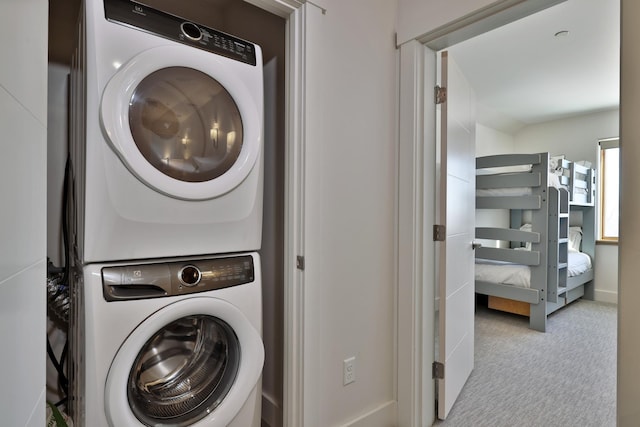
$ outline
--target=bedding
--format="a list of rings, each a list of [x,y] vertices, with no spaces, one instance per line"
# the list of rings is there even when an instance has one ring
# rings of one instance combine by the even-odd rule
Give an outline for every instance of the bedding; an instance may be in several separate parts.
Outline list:
[[[498,175],[514,173],[530,172],[532,167],[531,165],[515,165],[513,166],[508,166],[496,167],[484,168],[476,169],[476,175]]]
[[[569,251],[580,251],[580,249],[582,238],[582,228],[578,226],[569,226],[568,241],[568,247]]]
[[[524,223],[520,228],[521,231],[532,232],[532,224],[528,223]],[[525,245],[525,250],[531,251],[532,249],[532,243],[530,242],[526,242]]]
[[[531,278],[531,271],[529,266],[522,265],[499,261],[476,259],[475,270],[475,280],[494,283],[501,283],[526,288],[530,288]]]
[[[578,251],[572,250],[568,250],[568,268],[567,272],[569,277],[574,277],[586,272],[592,268],[592,264],[590,256],[584,253]]]
[[[529,288],[531,281],[531,271],[529,266],[522,265],[499,261],[476,259],[475,272],[475,280],[496,283],[507,284],[520,287]],[[568,266],[567,273],[568,277],[572,277],[577,276],[591,269],[592,267],[591,259],[588,255],[581,252],[570,250],[568,253]]]
[[[531,187],[515,187],[513,188],[502,188],[480,189],[476,189],[476,197],[498,197],[521,196],[531,195],[533,192]],[[568,187],[561,184],[559,176],[553,173],[549,173],[548,182],[548,187],[554,187],[558,189],[562,188],[568,190]]]

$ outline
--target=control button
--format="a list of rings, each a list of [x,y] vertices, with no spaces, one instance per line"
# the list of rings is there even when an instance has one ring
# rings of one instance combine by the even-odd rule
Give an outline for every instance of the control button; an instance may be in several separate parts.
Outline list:
[[[202,277],[201,271],[196,267],[192,265],[187,265],[181,269],[178,276],[181,283],[186,286],[191,287],[197,285],[200,281]]]
[[[202,37],[202,33],[200,29],[197,25],[190,22],[183,22],[181,25],[181,29],[184,35],[190,39],[194,41],[199,41]]]

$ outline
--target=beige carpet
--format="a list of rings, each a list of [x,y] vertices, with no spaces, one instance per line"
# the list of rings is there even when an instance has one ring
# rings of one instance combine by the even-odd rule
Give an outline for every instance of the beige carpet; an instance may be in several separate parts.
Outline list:
[[[547,333],[541,333],[528,329],[528,318],[498,312],[478,306],[475,320],[475,368],[446,421],[436,422],[437,426],[486,427],[600,427],[615,426],[616,402],[616,347],[617,309],[614,305],[578,300],[548,317]]]

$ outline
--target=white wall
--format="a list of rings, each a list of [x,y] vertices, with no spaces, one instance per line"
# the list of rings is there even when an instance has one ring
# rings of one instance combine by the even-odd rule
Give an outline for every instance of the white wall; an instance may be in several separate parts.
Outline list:
[[[0,128],[2,132],[2,156],[0,162],[0,192],[3,201],[0,211],[0,234],[2,241],[0,248],[0,337],[3,349],[0,353],[0,376],[2,383],[0,394],[0,410],[1,424],[9,426],[45,426],[45,358],[46,314],[45,295],[46,273],[46,151],[47,28],[48,24],[47,2],[43,0],[26,0],[18,1],[2,0],[0,6],[0,55],[3,59],[0,63]]]
[[[396,53],[394,45],[396,2],[387,0],[325,0],[327,14],[306,2],[306,66],[305,245],[304,289],[305,293],[304,427],[324,427],[341,425],[390,426],[394,424],[395,408],[394,377],[394,315],[394,221],[396,185]],[[343,359],[356,356],[356,382],[343,387]]]
[[[553,154],[564,154],[569,160],[589,160],[593,165],[597,165],[598,151],[597,143],[599,139],[619,136],[619,110],[610,110],[527,126],[515,135],[516,148],[517,152],[549,152]],[[618,247],[614,245],[596,245],[595,263],[594,296],[597,301],[617,303],[618,295],[618,266],[617,261]]]
[[[594,297],[596,301],[606,302],[608,303],[617,304],[619,297],[619,285],[618,256],[619,254],[618,245],[596,244],[595,255]]]
[[[597,164],[598,147],[597,143],[599,139],[619,136],[619,110],[611,110],[602,112],[594,113],[527,126],[515,134],[516,147],[521,152],[549,152],[553,154],[565,154],[569,160],[589,160],[593,165]]]
[[[621,122],[621,207],[619,252],[620,284],[618,354],[617,426],[628,427],[636,426],[640,417],[640,366],[640,327],[640,286],[638,286],[638,267],[640,256],[640,223],[637,218],[640,207],[640,174],[637,166],[640,161],[640,95],[640,52],[637,47],[640,42],[640,28],[637,24],[637,20],[640,15],[640,3],[636,0],[621,0],[621,104],[620,108]]]
[[[511,153],[515,151],[515,140],[513,135],[495,129],[489,126],[477,122],[476,127],[476,157],[500,154]]]

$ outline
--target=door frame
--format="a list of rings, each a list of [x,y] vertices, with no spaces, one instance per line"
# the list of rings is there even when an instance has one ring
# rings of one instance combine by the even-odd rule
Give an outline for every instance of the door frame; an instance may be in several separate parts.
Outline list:
[[[283,425],[291,427],[303,425],[304,391],[304,276],[296,264],[297,256],[304,256],[304,188],[305,166],[304,158],[305,146],[305,109],[306,105],[304,88],[305,78],[304,56],[305,42],[305,19],[306,7],[305,0],[244,0],[286,20],[285,53],[286,84],[285,143],[284,271],[284,298],[283,401]]]
[[[435,420],[436,383],[432,376],[432,366],[435,361],[435,327],[436,253],[431,231],[435,221],[437,159],[436,154],[435,105],[432,101],[436,77],[435,56],[436,52],[565,1],[561,0],[512,0],[500,2],[449,22],[433,30],[425,30],[424,34],[399,45],[399,134],[397,254],[398,275],[397,306],[397,379],[398,425],[411,426],[431,425]]]

